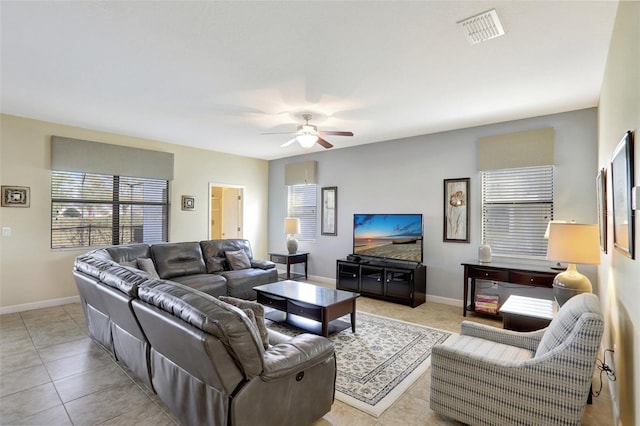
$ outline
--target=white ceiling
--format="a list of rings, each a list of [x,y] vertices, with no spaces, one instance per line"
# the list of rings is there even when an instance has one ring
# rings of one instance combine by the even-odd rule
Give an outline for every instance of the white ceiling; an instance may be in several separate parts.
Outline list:
[[[275,159],[304,153],[297,143],[281,149],[288,135],[259,135],[263,132],[295,131],[302,112],[311,112],[321,130],[353,130],[355,137],[326,136],[338,148],[597,106],[617,5],[616,1],[374,1],[271,2],[163,1],[111,2],[71,1],[1,1],[1,107],[2,113],[265,159]],[[472,47],[456,22],[495,7],[507,34]]]

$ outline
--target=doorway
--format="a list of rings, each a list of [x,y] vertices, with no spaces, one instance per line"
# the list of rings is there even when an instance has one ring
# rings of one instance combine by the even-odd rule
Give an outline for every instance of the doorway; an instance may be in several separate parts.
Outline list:
[[[242,222],[243,212],[243,187],[230,185],[223,185],[210,183],[209,198],[209,235],[211,239],[222,239],[243,238],[243,226]]]

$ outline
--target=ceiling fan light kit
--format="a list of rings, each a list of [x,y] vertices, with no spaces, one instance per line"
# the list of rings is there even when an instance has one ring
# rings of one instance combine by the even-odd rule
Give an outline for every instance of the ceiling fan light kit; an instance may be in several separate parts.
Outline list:
[[[301,115],[305,122],[305,123],[298,126],[296,132],[292,132],[261,133],[264,134],[295,134],[296,136],[280,146],[285,147],[296,141],[304,148],[309,149],[316,143],[325,148],[326,149],[332,148],[334,146],[319,135],[351,136],[353,136],[353,132],[347,131],[318,131],[317,126],[308,124],[312,117],[311,113],[305,113]]]

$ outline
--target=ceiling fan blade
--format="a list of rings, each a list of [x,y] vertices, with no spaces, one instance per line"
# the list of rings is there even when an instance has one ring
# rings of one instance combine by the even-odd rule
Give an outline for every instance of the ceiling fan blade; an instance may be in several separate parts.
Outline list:
[[[323,135],[328,135],[347,136],[352,136],[354,135],[353,132],[347,131],[320,131],[319,133]]]
[[[263,132],[265,133],[260,133],[260,135],[275,135],[290,134],[294,134],[297,132]]]
[[[290,145],[296,141],[298,139],[295,137],[281,145],[281,147],[285,147]]]
[[[324,139],[320,137],[318,137],[317,143],[326,149],[332,148],[333,146],[333,145]]]

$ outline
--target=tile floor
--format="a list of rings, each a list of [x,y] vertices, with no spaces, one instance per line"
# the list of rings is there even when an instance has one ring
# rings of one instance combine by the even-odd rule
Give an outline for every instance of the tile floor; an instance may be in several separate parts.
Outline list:
[[[132,378],[130,373],[116,362],[87,336],[83,312],[79,303],[0,316],[0,425],[150,425],[157,426],[178,424],[177,420],[157,397],[149,392]],[[429,372],[427,372],[393,405],[377,419],[338,401],[333,404],[332,411],[316,422],[313,426],[344,425],[354,426],[363,425],[459,425],[429,410]],[[462,319],[460,308],[428,302],[416,309],[361,297],[358,301],[358,310],[456,332]],[[611,404],[606,388],[586,411],[582,425],[612,425]],[[467,319],[501,326],[495,319],[471,315]]]

